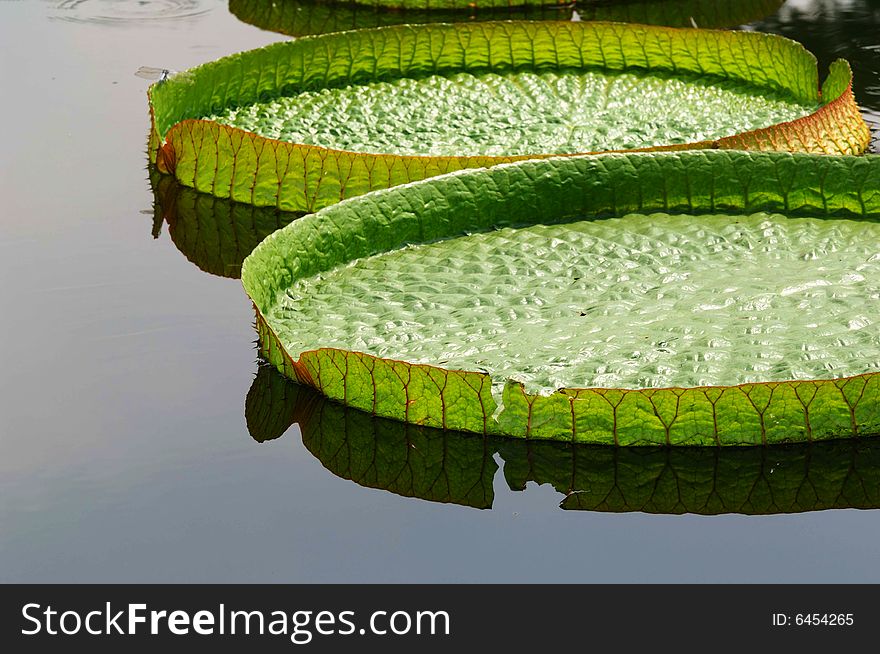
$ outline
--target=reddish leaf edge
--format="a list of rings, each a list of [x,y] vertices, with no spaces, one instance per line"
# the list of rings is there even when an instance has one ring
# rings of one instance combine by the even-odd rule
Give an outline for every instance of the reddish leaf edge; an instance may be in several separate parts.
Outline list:
[[[722,439],[717,423],[711,436],[703,442],[678,442],[671,438],[668,426],[663,440],[648,438],[625,444],[629,446],[690,446],[699,445],[725,447],[760,446],[877,437],[880,433],[880,416],[873,410],[874,420],[861,422],[856,418],[856,410],[867,386],[872,383],[880,389],[880,373],[870,372],[844,377],[832,378],[686,387],[677,386],[645,389],[635,388],[560,388],[550,396],[527,393],[522,383],[507,380],[504,396],[513,396],[529,405],[528,417],[519,430],[506,429],[492,416],[499,408],[496,403],[484,408],[483,429],[472,429],[466,425],[450,424],[444,415],[441,422],[400,420],[412,424],[486,435],[531,439],[541,439],[619,446],[623,445],[615,428],[604,438],[579,438],[574,418],[570,431],[560,430],[550,436],[533,433],[534,404],[538,402],[562,401],[571,404],[585,394],[604,396],[618,396],[617,407],[623,404],[626,397],[650,398],[658,394],[683,395],[687,393],[717,394],[716,403],[725,393],[738,392],[748,397],[758,388],[769,391],[771,398],[776,389],[791,389],[798,396],[798,388],[814,388],[818,385],[834,385],[851,410],[849,429],[816,434],[810,427],[808,408],[805,424],[776,424],[774,429],[787,434],[782,438],[768,439],[768,430],[763,421],[758,438]],[[259,335],[259,353],[263,360],[277,369],[281,374],[346,406],[353,406],[384,418],[399,418],[386,412],[371,410],[327,393],[327,387],[309,371],[308,361],[323,354],[334,353],[344,356],[354,356],[377,363],[398,365],[406,368],[424,371],[431,370],[443,375],[452,374],[475,376],[481,379],[483,387],[491,387],[493,380],[488,373],[445,368],[429,364],[420,364],[336,348],[320,348],[303,351],[296,361],[291,357],[257,306],[253,305],[255,313],[255,327]],[[847,386],[862,383],[859,397],[851,405],[844,391]],[[374,407],[382,402],[374,397]],[[763,409],[762,414],[769,408],[769,400]]]

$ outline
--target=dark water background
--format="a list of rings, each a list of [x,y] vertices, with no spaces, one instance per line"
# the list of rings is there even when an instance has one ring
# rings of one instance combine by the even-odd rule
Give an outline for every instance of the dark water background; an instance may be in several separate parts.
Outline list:
[[[141,64],[180,69],[282,38],[235,20],[222,0],[67,0],[0,0],[2,146],[0,150],[0,453],[0,581],[400,581],[550,581],[613,582],[660,581],[727,582],[880,581],[880,512],[849,509],[766,516],[661,515],[560,510],[561,493],[547,484],[528,483],[524,491],[510,491],[501,469],[488,479],[493,497],[491,511],[413,499],[355,484],[332,473],[304,447],[297,425],[278,438],[258,444],[248,433],[243,406],[256,371],[252,309],[237,280],[206,274],[185,258],[163,230],[154,240],[153,196],[145,169],[146,83],[132,74]],[[819,57],[823,73],[832,59],[844,55],[855,68],[857,97],[869,117],[880,115],[880,0],[799,0],[788,2],[778,14],[750,27],[798,38]],[[510,456],[491,451],[490,466],[504,467]]]

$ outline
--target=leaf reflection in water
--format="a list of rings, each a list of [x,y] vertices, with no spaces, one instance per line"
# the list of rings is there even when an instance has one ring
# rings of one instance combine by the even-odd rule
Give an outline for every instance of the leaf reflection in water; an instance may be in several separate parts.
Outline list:
[[[550,485],[564,496],[559,507],[569,510],[717,515],[730,513],[764,515],[850,508],[867,509],[880,508],[880,438],[831,441],[809,445],[733,448],[680,448],[587,446],[545,441],[496,438],[431,429],[378,418],[354,409],[346,408],[284,378],[269,366],[260,365],[246,400],[245,414],[250,435],[258,442],[277,439],[297,422],[305,446],[331,473],[365,487],[382,489],[399,495],[478,508],[493,507],[493,479],[498,468],[493,455],[499,454],[504,463],[504,477],[511,490],[524,491],[529,481]]]
[[[181,253],[200,269],[209,274],[236,279],[240,277],[242,261],[266,237],[304,214],[285,212],[272,208],[260,208],[198,192],[180,184],[171,176],[163,175],[151,166],[150,179],[153,195],[153,210],[149,212],[153,217],[152,236],[159,239],[163,224],[167,224],[170,238]]]

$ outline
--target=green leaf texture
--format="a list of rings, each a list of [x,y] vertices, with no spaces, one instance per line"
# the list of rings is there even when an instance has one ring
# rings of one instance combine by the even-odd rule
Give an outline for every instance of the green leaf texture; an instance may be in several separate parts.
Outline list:
[[[267,138],[355,152],[408,156],[451,157],[461,154],[476,156],[513,156],[644,149],[706,141],[807,116],[816,107],[799,104],[773,93],[744,93],[741,83],[680,74],[672,78],[638,72],[568,71],[520,72],[440,75],[321,90],[231,109],[206,117],[210,121],[251,132]]]
[[[165,223],[172,242],[185,257],[203,271],[213,275],[239,279],[243,259],[267,236],[301,216],[301,214],[280,211],[272,207],[256,207],[201,193],[180,184],[172,177],[159,174],[154,167],[151,171],[151,180],[154,196],[154,213],[153,236],[158,238]]]
[[[356,151],[274,139],[205,118],[280,103],[295,114],[305,130],[326,128],[303,123],[308,111],[296,115],[297,103],[290,98],[319,96],[323,93],[356,95],[371,85],[442,84],[444,79],[473,80],[476,85],[497,77],[513,88],[530,75],[537,76],[534,104],[539,119],[556,118],[548,108],[569,92],[542,94],[547,76],[618,74],[639,77],[700,79],[705,86],[738,87],[749,95],[800,106],[808,115],[737,134],[701,141],[695,131],[693,143],[680,135],[690,119],[683,113],[684,126],[660,147],[668,149],[712,148],[858,154],[868,146],[869,132],[852,97],[848,64],[837,62],[820,98],[815,58],[801,46],[781,37],[759,33],[682,29],[612,23],[520,21],[447,25],[401,26],[307,37],[220,59],[150,87],[152,122],[149,151],[161,171],[174,174],[182,184],[220,197],[292,211],[313,211],[348,197],[457,170],[557,154],[553,151],[502,154],[487,150],[431,156]],[[371,106],[367,92],[364,99],[347,105],[370,131],[402,133],[405,127],[385,102]],[[453,88],[443,101],[480,124],[482,115],[472,105],[482,97],[479,92],[466,94],[465,103]],[[605,126],[592,128],[580,117],[569,128],[615,129],[618,115],[612,112]],[[642,143],[663,143],[664,125],[651,139]],[[679,104],[700,105],[702,95]],[[631,129],[652,128],[643,119]],[[276,117],[268,116],[260,123],[271,126]],[[442,126],[443,115],[429,119]],[[483,140],[501,131],[495,128]],[[578,106],[577,96],[569,104]]]
[[[241,281],[255,304],[262,354],[284,373],[338,401],[376,415],[427,426],[524,438],[622,445],[756,445],[867,436],[880,432],[880,383],[877,326],[872,317],[877,298],[875,233],[880,215],[880,157],[817,157],[779,153],[701,152],[618,154],[532,161],[455,174],[357,198],[306,217],[271,235],[244,262]],[[585,268],[586,289],[576,305],[568,301],[577,268],[554,269],[559,252],[569,247],[559,234],[587,229],[595,233],[581,257],[607,261],[608,274]],[[536,275],[520,289],[522,269],[512,266],[512,278],[494,274],[509,263],[490,255],[459,263],[454,256],[475,241],[500,235],[515,235],[505,255],[527,253]],[[720,288],[717,304],[691,304],[689,312],[660,300],[701,284],[699,269],[728,268],[731,289]],[[607,370],[594,369],[592,376],[571,372],[605,317],[623,307],[638,320],[618,334],[605,326],[605,344],[588,356],[607,360]],[[740,268],[737,258],[750,250],[789,257],[766,278],[767,288],[747,286],[753,272]],[[403,275],[400,260],[444,247],[459,279],[444,277],[437,258],[426,258],[423,270]],[[320,299],[319,293],[338,295],[348,314],[318,316],[316,327],[299,308]],[[384,270],[385,285],[362,286],[361,268]],[[672,338],[702,339],[706,346],[699,357]],[[699,227],[682,242],[664,240],[688,222]],[[421,333],[410,324],[439,312],[449,319],[432,321]],[[810,309],[837,296],[841,300],[829,314]],[[633,350],[614,343],[644,337],[644,347]],[[489,271],[478,287],[465,283],[468,275]],[[553,295],[560,286],[553,276],[566,275],[561,302]],[[663,385],[663,380],[698,379],[698,384]],[[721,368],[711,360],[726,347],[730,350]],[[570,351],[552,350],[560,333]],[[656,282],[640,278],[644,267],[656,273]],[[518,238],[545,230],[543,241]],[[556,329],[559,315],[570,328],[567,334]],[[506,315],[499,327],[484,316]],[[824,338],[828,350],[815,350],[813,342]],[[392,291],[405,278],[403,296]],[[778,265],[758,258],[755,265]],[[602,311],[590,315],[601,298]],[[776,315],[774,305],[790,307]]]
[[[627,448],[494,438],[432,429],[377,418],[329,401],[311,390],[288,381],[268,366],[261,366],[246,399],[246,418],[252,437],[259,442],[280,436],[296,422],[305,446],[332,474],[370,488],[382,489],[400,495],[487,509],[493,504],[493,478],[497,471],[494,455],[502,457],[505,481],[512,490],[524,491],[528,483],[549,484],[564,497],[560,508],[608,512],[689,513],[708,515],[735,513],[761,515],[848,508],[880,509],[880,439],[850,440],[759,448]]]
[[[606,0],[565,3],[556,2],[492,3],[469,2],[465,0],[451,2],[449,8],[441,8],[434,2],[416,3],[398,0],[393,10],[378,3],[367,2],[355,4],[316,0],[229,0],[229,10],[240,20],[264,29],[292,36],[302,36],[348,30],[405,24],[500,20],[570,20],[575,16],[585,21],[612,21],[681,27],[722,28],[745,24],[772,14],[783,4],[783,0],[627,0],[611,2]]]

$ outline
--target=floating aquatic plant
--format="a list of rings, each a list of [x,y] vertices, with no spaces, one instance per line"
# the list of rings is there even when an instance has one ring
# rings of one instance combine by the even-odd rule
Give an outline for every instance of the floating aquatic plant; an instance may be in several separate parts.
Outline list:
[[[608,150],[705,148],[797,151],[838,154],[863,152],[870,135],[853,99],[849,64],[838,60],[820,90],[815,58],[795,42],[768,34],[581,22],[489,22],[469,24],[390,27],[308,37],[220,59],[153,85],[149,92],[152,122],[149,152],[161,171],[198,190],[242,202],[292,211],[313,211],[346,198],[464,168],[483,167],[520,159]]]
[[[305,217],[268,237],[244,262],[241,281],[255,304],[262,352],[283,373],[340,402],[380,416],[432,427],[525,438],[622,445],[764,445],[880,434],[880,331],[874,317],[880,297],[880,157],[822,157],[777,153],[701,152],[615,154],[531,161],[453,174],[352,199]]]

